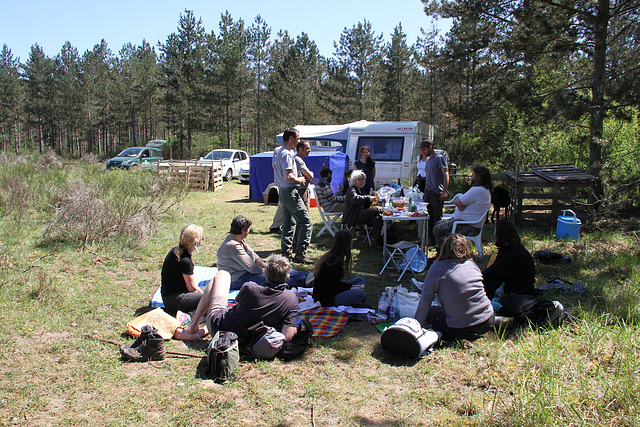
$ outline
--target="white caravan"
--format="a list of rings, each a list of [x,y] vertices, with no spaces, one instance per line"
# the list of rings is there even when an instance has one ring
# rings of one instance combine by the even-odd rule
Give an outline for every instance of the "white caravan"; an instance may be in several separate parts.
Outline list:
[[[433,138],[433,126],[418,121],[396,122],[370,122],[365,120],[341,125],[300,125],[295,127],[300,133],[301,139],[309,141],[313,150],[332,149],[339,149],[349,156],[349,168],[353,168],[353,163],[360,158],[359,149],[363,146],[369,146],[371,153],[371,157],[376,163],[375,185],[377,189],[386,183],[397,182],[399,178],[404,185],[411,185],[417,173],[417,161],[419,143],[425,138]],[[277,138],[280,145],[282,144],[282,134],[278,134]]]

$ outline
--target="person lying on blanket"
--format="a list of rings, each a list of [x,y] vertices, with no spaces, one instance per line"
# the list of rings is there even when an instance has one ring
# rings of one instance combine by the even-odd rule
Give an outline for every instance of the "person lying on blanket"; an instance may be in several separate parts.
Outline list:
[[[296,294],[288,288],[285,282],[289,278],[290,266],[288,259],[278,255],[269,257],[265,265],[266,282],[261,285],[251,282],[244,283],[236,297],[236,305],[230,308],[227,306],[231,281],[231,276],[227,271],[219,270],[213,280],[208,283],[193,318],[199,319],[206,314],[206,324],[212,337],[219,330],[235,332],[241,339],[250,336],[250,328],[261,322],[278,330],[285,336],[286,341],[291,341],[297,333],[296,316],[299,310],[298,299]],[[187,332],[191,334],[197,334],[199,330],[198,322],[192,322]]]
[[[191,258],[191,254],[199,249],[197,248],[203,239],[203,229],[200,225],[190,224],[184,227],[181,232],[179,245],[172,248],[167,255],[162,266],[161,277],[161,293],[166,311],[174,316],[178,310],[185,312],[190,312],[196,309],[203,292],[201,288],[199,288],[194,275],[194,266]]]
[[[217,251],[217,266],[219,270],[223,270],[229,273],[231,277],[231,290],[237,290],[241,288],[243,284],[250,281],[260,284],[266,281],[264,271],[266,264],[249,246],[245,240],[249,234],[252,222],[249,218],[239,215],[232,220],[229,233]],[[308,273],[292,269],[287,284],[291,287],[304,286]]]
[[[363,278],[359,276],[343,281],[345,275],[350,275],[351,271],[352,256],[351,253],[353,236],[350,231],[345,229],[337,232],[334,238],[333,244],[330,250],[319,259],[314,271],[314,276],[313,297],[315,301],[319,301],[325,307],[329,306],[350,305],[361,303],[366,297],[363,287],[365,282]]]

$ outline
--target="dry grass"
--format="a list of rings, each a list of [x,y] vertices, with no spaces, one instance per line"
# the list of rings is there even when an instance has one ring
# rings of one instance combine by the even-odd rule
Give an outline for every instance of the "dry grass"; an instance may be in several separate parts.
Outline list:
[[[335,338],[314,339],[314,347],[300,359],[287,363],[242,361],[237,381],[219,386],[203,376],[204,367],[199,358],[169,357],[163,362],[121,364],[116,346],[87,338],[85,334],[124,343],[125,323],[147,304],[160,279],[160,265],[185,223],[194,222],[205,227],[205,240],[194,260],[199,265],[214,265],[216,251],[234,215],[247,215],[255,222],[248,242],[264,256],[279,250],[279,236],[266,233],[276,208],[248,200],[248,186],[232,182],[216,193],[193,192],[164,216],[159,230],[144,247],[134,250],[106,244],[89,246],[85,252],[64,244],[42,243],[37,226],[20,237],[9,232],[10,222],[1,218],[0,269],[0,425],[186,425],[193,426],[244,425],[260,426],[341,425],[368,426],[467,425],[635,425],[638,415],[638,377],[640,366],[638,240],[633,233],[638,225],[629,220],[627,232],[585,234],[580,243],[555,242],[550,229],[523,229],[529,250],[547,249],[570,254],[574,261],[568,266],[539,266],[539,285],[556,276],[589,285],[589,292],[582,295],[557,295],[579,319],[556,330],[538,332],[521,329],[502,338],[490,333],[473,343],[465,342],[439,349],[421,360],[408,360],[381,350],[377,329],[364,322],[350,322]],[[383,288],[391,283],[392,275],[377,276],[382,261],[380,252],[358,242],[355,249],[354,273],[367,278],[368,303],[374,304]],[[167,342],[169,350],[204,355],[203,345]],[[330,242],[329,236],[312,240],[311,257],[318,259]],[[485,226],[485,243],[494,227]],[[319,216],[313,212],[316,233]],[[487,244],[484,250],[489,256],[493,249]]]

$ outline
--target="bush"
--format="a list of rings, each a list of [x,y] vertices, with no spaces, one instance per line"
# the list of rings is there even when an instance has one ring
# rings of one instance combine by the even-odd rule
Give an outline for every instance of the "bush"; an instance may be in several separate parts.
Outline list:
[[[128,171],[101,172],[90,176],[71,178],[67,184],[63,199],[55,204],[53,218],[45,227],[44,234],[45,240],[70,242],[84,246],[102,242],[117,242],[125,246],[137,247],[145,243],[157,229],[159,217],[170,207],[182,200],[187,191],[182,185],[177,185],[165,178],[152,173],[132,173]]]

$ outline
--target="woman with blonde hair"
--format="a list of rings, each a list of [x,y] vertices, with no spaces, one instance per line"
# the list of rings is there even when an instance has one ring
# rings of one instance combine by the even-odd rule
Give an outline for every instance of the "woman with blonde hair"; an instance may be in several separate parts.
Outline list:
[[[195,310],[203,293],[196,282],[194,275],[194,267],[191,257],[192,253],[198,250],[199,245],[203,239],[203,229],[200,225],[188,224],[181,230],[179,245],[172,248],[166,256],[162,267],[161,278],[161,293],[166,312],[175,314],[179,310],[186,312],[190,312]]]
[[[482,273],[471,257],[466,238],[459,234],[450,234],[443,242],[439,257],[431,266],[423,283],[421,297],[414,318],[424,326],[428,323],[434,330],[442,332],[444,339],[454,339],[463,336],[478,336],[488,331],[494,323],[494,312],[490,301],[487,297],[484,289]],[[437,294],[440,305],[432,306],[432,302]]]

